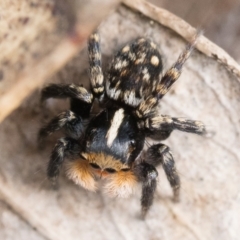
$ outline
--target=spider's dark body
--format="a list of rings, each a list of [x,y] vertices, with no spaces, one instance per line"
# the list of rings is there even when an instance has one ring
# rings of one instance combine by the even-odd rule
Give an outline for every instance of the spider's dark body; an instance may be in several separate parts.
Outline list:
[[[167,92],[180,75],[183,65],[192,51],[194,43],[188,45],[186,49],[179,57],[175,64],[161,78],[162,68],[161,56],[155,44],[151,41],[144,38],[139,38],[120,49],[114,57],[105,77],[102,72],[99,34],[95,33],[90,36],[88,45],[89,55],[91,88],[92,94],[84,88],[73,84],[67,85],[53,84],[43,89],[42,94],[42,100],[52,97],[59,98],[71,98],[71,110],[61,113],[40,130],[39,137],[41,138],[63,128],[67,131],[69,137],[59,139],[52,152],[48,167],[48,177],[54,181],[58,175],[65,158],[69,157],[67,163],[67,175],[76,183],[89,190],[97,190],[97,180],[104,179],[104,188],[107,193],[113,196],[127,197],[131,193],[138,182],[142,182],[142,197],[141,202],[143,215],[145,215],[152,203],[156,187],[157,171],[155,167],[161,163],[173,190],[175,201],[179,196],[180,181],[175,166],[174,160],[168,147],[161,143],[150,146],[146,151],[144,158],[141,157],[146,137],[153,138],[159,141],[166,139],[174,129],[200,134],[206,134],[206,129],[202,122],[170,117],[159,113],[159,101]],[[91,118],[90,113],[95,98],[103,108],[100,113]],[[87,125],[82,124],[87,120]]]
[[[85,152],[92,152],[96,153],[103,152],[112,156],[117,159],[122,163],[128,165],[134,162],[134,161],[142,149],[144,144],[144,135],[138,128],[135,118],[121,108],[119,109],[107,109],[103,111],[91,121],[86,131],[85,140],[84,138],[85,148]]]

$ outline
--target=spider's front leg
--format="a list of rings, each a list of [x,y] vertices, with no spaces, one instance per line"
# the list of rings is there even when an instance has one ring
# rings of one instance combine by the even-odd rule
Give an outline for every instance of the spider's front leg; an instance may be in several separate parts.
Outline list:
[[[82,118],[73,112],[68,110],[68,111],[63,112],[58,115],[51,120],[48,124],[44,126],[39,130],[38,137],[39,141],[52,134],[52,133],[61,129],[65,129],[70,136],[76,139],[80,138],[81,134],[82,134],[84,129],[83,122]]]
[[[56,180],[58,176],[64,160],[67,157],[79,157],[80,147],[79,142],[71,138],[66,137],[58,140],[52,151],[50,159],[47,170],[47,175],[49,179],[52,183],[54,185],[56,184]]]
[[[56,186],[58,176],[61,168],[65,159],[67,158],[66,173],[69,179],[73,180],[74,182],[91,191],[95,191],[97,187],[92,168],[86,160],[81,153],[82,148],[81,146],[81,142],[77,140],[67,137],[65,137],[58,140],[52,151],[47,170],[47,177],[51,182],[53,186]]]
[[[91,104],[93,99],[93,98],[92,94],[87,91],[84,87],[73,84],[50,84],[42,90],[41,95],[41,101],[43,101],[49,98],[73,98],[78,99],[84,102]]]
[[[174,196],[174,201],[178,201],[179,200],[180,180],[175,166],[175,162],[172,155],[170,150],[169,147],[163,144],[158,144],[151,146],[147,151],[146,158],[146,162],[153,165],[154,166],[161,164],[166,174],[168,180],[173,190]]]
[[[68,85],[64,84],[51,84],[43,89],[41,98],[42,102],[48,98],[71,98],[71,111],[66,111],[61,113],[50,121],[47,125],[41,128],[38,136],[40,140],[58,130],[64,128],[70,136],[78,139],[83,131],[83,121],[85,118],[89,118],[93,100],[92,94],[88,92],[85,88],[72,84]]]
[[[153,202],[155,190],[156,190],[157,180],[158,173],[154,166],[148,163],[144,162],[143,162],[139,164],[137,164],[134,168],[134,172],[135,174],[142,183],[142,195],[141,199],[142,213],[142,217],[144,218]]]
[[[193,50],[196,43],[197,37],[197,35],[193,42],[189,43],[186,47],[186,48],[180,55],[177,60],[173,65],[164,75],[159,83],[156,88],[156,95],[158,100],[162,98],[170,89],[171,87],[180,76],[182,71],[183,66],[187,60],[190,56]]]

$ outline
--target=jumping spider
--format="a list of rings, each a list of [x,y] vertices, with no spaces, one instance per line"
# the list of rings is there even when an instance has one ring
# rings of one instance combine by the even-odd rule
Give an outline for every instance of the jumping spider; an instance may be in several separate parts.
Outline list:
[[[155,167],[161,164],[165,172],[174,194],[174,199],[178,200],[179,196],[180,182],[173,157],[168,146],[161,143],[150,146],[146,151],[144,157],[141,157],[146,137],[161,141],[167,139],[174,129],[202,135],[206,133],[206,127],[202,122],[167,116],[159,114],[159,101],[167,93],[174,82],[179,78],[183,66],[194,48],[195,40],[188,45],[171,68],[161,78],[162,66],[161,55],[152,41],[144,38],[138,38],[118,51],[112,61],[105,78],[102,71],[100,46],[98,33],[93,33],[89,39],[88,46],[90,69],[91,92],[80,86],[72,84],[51,84],[42,90],[42,100],[49,98],[70,98],[71,104],[71,109],[60,114],[54,118],[40,130],[38,137],[42,138],[60,129],[65,129],[70,137],[65,137],[58,140],[52,152],[48,166],[47,173],[49,179],[55,182],[65,158],[68,158],[67,165],[67,176],[76,183],[89,190],[93,191],[97,190],[97,180],[103,179],[105,192],[112,196],[126,197],[130,195],[138,182],[142,182],[142,195],[141,199],[142,213],[144,217],[152,204],[156,187],[158,173]],[[92,106],[95,98],[103,109],[96,116],[90,117]]]

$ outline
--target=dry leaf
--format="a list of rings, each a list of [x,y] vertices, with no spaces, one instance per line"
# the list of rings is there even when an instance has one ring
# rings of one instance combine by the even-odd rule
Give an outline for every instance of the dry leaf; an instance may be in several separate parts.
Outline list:
[[[51,149],[57,136],[47,141],[47,147],[43,150],[39,150],[36,139],[37,132],[43,122],[68,105],[65,101],[49,100],[44,108],[39,105],[39,90],[34,92],[26,101],[3,122],[0,128],[1,133],[0,138],[1,165],[0,172],[0,193],[2,197],[13,209],[42,235],[49,239],[133,239],[192,240],[215,239],[224,240],[228,239],[237,240],[239,235],[240,209],[240,186],[239,137],[240,85],[238,79],[217,62],[196,50],[187,62],[180,78],[169,93],[164,98],[161,102],[161,113],[173,116],[201,120],[217,132],[211,139],[175,131],[165,143],[172,149],[182,181],[181,200],[177,205],[171,202],[172,193],[163,171],[159,167],[159,183],[154,203],[145,221],[139,220],[140,206],[140,188],[134,196],[127,199],[110,199],[101,192],[91,193],[75,185],[62,174],[59,184],[59,189],[53,192],[46,179],[46,166]],[[172,65],[187,43],[173,31],[146,17],[125,7],[121,6],[104,21],[99,28],[102,39],[102,47],[103,59],[105,67],[116,50],[125,43],[139,36],[146,36],[152,38],[158,45],[162,54],[165,70]],[[88,86],[88,73],[87,53],[86,48],[65,67],[47,82],[83,83]]]

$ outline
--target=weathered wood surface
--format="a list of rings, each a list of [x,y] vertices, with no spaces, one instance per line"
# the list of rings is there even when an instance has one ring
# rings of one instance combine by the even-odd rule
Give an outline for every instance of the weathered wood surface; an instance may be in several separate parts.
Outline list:
[[[165,142],[170,146],[175,157],[182,182],[181,199],[180,203],[175,204],[171,202],[171,191],[163,171],[159,167],[159,182],[155,201],[145,221],[139,220],[140,206],[140,187],[135,195],[127,199],[110,199],[101,192],[91,193],[75,185],[62,174],[58,190],[52,190],[46,179],[46,166],[51,149],[57,136],[47,141],[47,148],[39,150],[36,139],[37,132],[42,123],[61,110],[67,103],[60,101],[50,100],[43,109],[39,104],[39,91],[35,92],[15,111],[0,125],[0,166],[0,193],[3,200],[44,238],[56,240],[61,239],[140,239],[187,240],[204,239],[237,240],[239,235],[240,209],[240,171],[239,136],[240,87],[239,80],[228,72],[214,60],[196,51],[188,61],[179,80],[161,102],[161,110],[163,114],[201,120],[215,130],[216,134],[211,138],[205,138],[194,135],[176,132]],[[102,37],[102,45],[103,59],[106,64],[115,51],[122,45],[138,36],[149,36],[158,44],[163,56],[165,70],[171,66],[185,46],[186,42],[170,30],[147,18],[124,7],[120,7],[117,11],[111,14],[100,26],[100,33]],[[66,67],[47,82],[83,82],[86,87],[89,79],[86,47],[78,56],[68,63]]]
[[[97,0],[91,0],[87,1],[79,0],[74,1],[66,0],[52,0],[34,1],[24,0],[16,1],[6,0],[0,4],[0,10],[1,16],[0,25],[1,29],[0,36],[0,49],[1,53],[0,58],[0,122],[19,106],[24,99],[38,87],[42,85],[47,78],[51,76],[65,65],[83,46],[91,32],[96,28],[104,17],[112,10],[116,7],[120,0],[102,0],[101,3]]]
[[[35,240],[47,240],[41,234],[34,230],[32,226],[30,225],[16,213],[8,206],[4,203],[5,202],[0,201],[0,239],[5,240],[14,240],[12,239],[24,240],[28,239]]]

